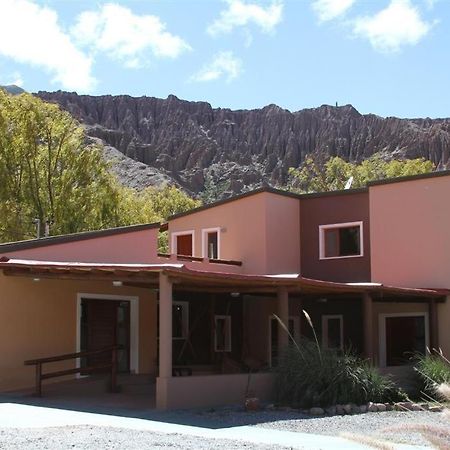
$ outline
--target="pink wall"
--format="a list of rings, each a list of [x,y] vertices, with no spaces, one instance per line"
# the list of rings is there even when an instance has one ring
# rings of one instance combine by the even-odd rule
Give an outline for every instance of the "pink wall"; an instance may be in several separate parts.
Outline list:
[[[46,246],[42,247],[3,253],[2,255],[19,259],[25,259],[53,261],[101,262],[118,263],[157,263],[157,240],[158,228],[144,230],[134,231],[107,236]]]
[[[450,288],[450,176],[439,177],[371,186],[369,192],[371,227],[371,261],[372,281],[401,286],[429,288]]]
[[[202,256],[202,229],[220,227],[220,259],[243,261],[242,271],[246,273],[298,273],[300,264],[299,223],[299,203],[297,199],[266,192],[256,194],[181,217],[169,221],[169,233],[194,230],[194,256]],[[169,235],[169,246],[172,239]]]

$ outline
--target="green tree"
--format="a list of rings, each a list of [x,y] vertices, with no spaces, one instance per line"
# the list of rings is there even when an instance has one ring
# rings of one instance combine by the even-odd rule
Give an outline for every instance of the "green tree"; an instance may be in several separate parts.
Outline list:
[[[175,187],[166,187],[162,189],[150,188],[138,191],[123,187],[111,173],[107,162],[103,159],[101,147],[87,142],[81,126],[69,113],[63,111],[56,105],[47,103],[29,94],[11,96],[0,89],[0,212],[2,219],[0,223],[0,242],[32,238],[36,235],[33,219],[38,218],[43,225],[48,219],[53,221],[51,235],[60,234],[125,225],[161,221],[173,214],[190,209],[200,204]]]
[[[423,158],[407,160],[386,160],[381,154],[377,153],[360,163],[348,162],[339,157],[332,157],[325,161],[321,161],[320,156],[316,157],[312,155],[308,155],[300,168],[289,168],[289,174],[288,189],[303,193],[322,192],[340,190],[344,189],[349,179],[352,178],[351,188],[360,188],[366,186],[368,182],[384,179],[432,172],[435,168],[432,162]]]

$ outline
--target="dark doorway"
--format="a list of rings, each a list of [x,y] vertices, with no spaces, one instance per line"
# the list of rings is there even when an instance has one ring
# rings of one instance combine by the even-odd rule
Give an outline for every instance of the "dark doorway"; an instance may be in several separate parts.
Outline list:
[[[118,368],[119,372],[129,372],[130,368],[130,305],[129,301],[121,301],[97,299],[82,299],[81,304],[81,334],[80,351],[86,351],[97,350],[116,345],[120,346],[118,353]],[[111,360],[111,356],[108,352],[91,356],[82,361],[82,365],[95,365],[108,364]]]
[[[400,365],[411,364],[411,357],[418,353],[425,354],[426,347],[425,324],[425,320],[424,316],[404,316],[400,317],[386,317],[386,366],[396,366]]]

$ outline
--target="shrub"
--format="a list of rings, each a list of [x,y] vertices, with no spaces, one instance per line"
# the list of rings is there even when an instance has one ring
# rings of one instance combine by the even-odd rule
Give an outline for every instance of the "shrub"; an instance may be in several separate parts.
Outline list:
[[[415,355],[415,369],[419,376],[422,385],[421,388],[424,394],[429,397],[436,399],[438,399],[437,389],[439,385],[446,384],[450,384],[450,362],[446,358],[441,351],[433,351],[433,353],[428,352],[426,355],[419,354]]]
[[[399,401],[405,398],[401,391],[390,380],[383,376],[368,362],[358,357],[349,351],[342,352],[334,349],[324,349],[316,342],[304,340],[295,345],[288,347],[280,357],[276,372],[276,396],[279,403],[306,408],[314,406],[327,406],[350,403],[363,404],[369,401],[378,402]]]

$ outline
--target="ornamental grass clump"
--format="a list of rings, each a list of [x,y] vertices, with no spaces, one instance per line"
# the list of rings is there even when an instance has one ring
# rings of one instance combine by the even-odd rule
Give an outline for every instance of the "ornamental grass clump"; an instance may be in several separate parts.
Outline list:
[[[415,369],[419,376],[421,383],[421,390],[425,397],[437,400],[439,400],[439,393],[437,389],[440,385],[450,385],[450,362],[444,355],[440,349],[439,350],[433,349],[433,351],[428,350],[426,355],[419,354],[415,356]]]
[[[314,341],[304,339],[297,343],[290,334],[289,336],[292,344],[281,354],[276,369],[276,395],[278,403],[304,408],[316,406],[324,407],[347,403],[364,404],[370,401],[375,402],[387,402],[404,400],[402,393],[390,380],[384,377],[368,362],[358,357],[350,351],[324,348],[320,345],[314,330]],[[312,322],[308,315],[304,312],[307,319],[312,327]],[[278,319],[282,327],[287,330],[283,323]]]

